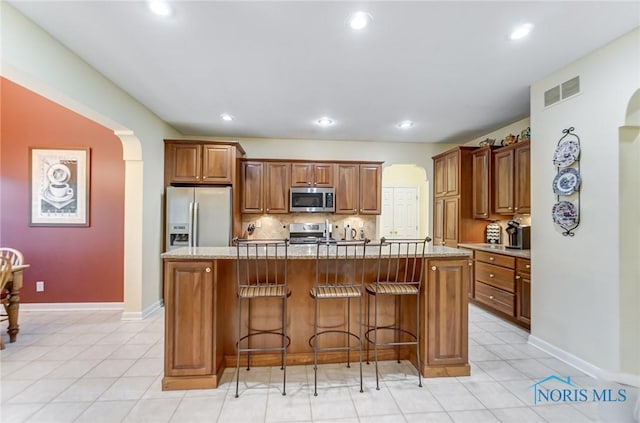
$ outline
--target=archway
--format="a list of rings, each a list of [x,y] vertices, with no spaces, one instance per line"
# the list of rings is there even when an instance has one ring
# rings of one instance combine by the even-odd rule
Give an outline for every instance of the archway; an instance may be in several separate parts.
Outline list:
[[[620,372],[640,376],[640,358],[638,354],[640,347],[640,310],[637,305],[640,298],[640,244],[640,222],[637,217],[640,206],[640,170],[638,166],[640,162],[640,89],[634,93],[629,102],[626,114],[625,125],[619,128],[619,208],[620,292]]]

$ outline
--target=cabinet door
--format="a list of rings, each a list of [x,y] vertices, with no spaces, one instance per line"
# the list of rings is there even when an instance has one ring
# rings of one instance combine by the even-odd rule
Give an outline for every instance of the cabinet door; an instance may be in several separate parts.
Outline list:
[[[168,154],[172,157],[168,158],[172,164],[170,171],[170,178],[171,182],[183,183],[188,183],[201,182],[200,178],[201,172],[201,146],[193,144],[172,144]]]
[[[458,152],[454,152],[446,156],[446,195],[459,195],[459,183],[458,179],[459,171],[459,159]]]
[[[487,148],[473,153],[472,168],[472,196],[473,218],[484,219],[489,218],[490,212],[490,185],[491,155],[491,150]]]
[[[230,146],[220,145],[202,145],[202,182],[207,183],[228,184],[232,184],[233,162],[234,158],[233,153],[234,148]]]
[[[242,213],[264,213],[263,183],[263,162],[242,162]]]
[[[297,187],[304,186],[312,186],[314,179],[314,165],[311,163],[291,163],[291,186]]]
[[[269,162],[266,163],[265,194],[264,192],[266,213],[289,213],[289,207],[290,163]]]
[[[446,195],[447,191],[446,170],[446,157],[441,157],[434,160],[434,182],[435,190],[434,194],[437,198],[437,196],[442,196]]]
[[[360,183],[359,210],[360,214],[381,214],[381,174],[382,172],[381,165],[375,164],[361,164],[359,168],[359,185]]]
[[[506,151],[500,151],[495,153],[494,158],[495,183],[494,208],[495,212],[499,214],[513,214],[513,173],[514,151],[515,150],[511,149]]]
[[[456,248],[458,245],[459,235],[458,237],[459,223],[459,219],[458,215],[459,207],[459,198],[444,198],[444,227],[443,225],[444,246]]]
[[[313,166],[314,176],[314,186],[321,187],[334,187],[334,167],[335,167],[333,163],[318,163]]]
[[[530,275],[525,273],[518,273],[516,276],[516,316],[517,320],[529,325],[531,320],[531,286]]]
[[[357,214],[358,209],[359,191],[359,174],[360,170],[358,164],[337,164],[337,171],[336,198],[336,214]]]
[[[531,213],[530,174],[530,147],[528,144],[521,147],[516,148],[514,152],[515,156],[514,173],[514,213]]]
[[[469,271],[468,260],[462,259],[454,260],[429,260],[427,268],[427,337],[426,341],[427,355],[427,364],[434,365],[466,364],[468,360],[468,328],[467,324]]]
[[[200,262],[186,261],[184,262],[166,262],[164,267],[165,277],[165,341],[165,376],[192,376],[213,374],[213,313],[214,271],[212,262]]]
[[[433,245],[438,246],[443,246],[444,244],[444,205],[445,199],[436,199],[434,205],[434,214],[433,237]]]

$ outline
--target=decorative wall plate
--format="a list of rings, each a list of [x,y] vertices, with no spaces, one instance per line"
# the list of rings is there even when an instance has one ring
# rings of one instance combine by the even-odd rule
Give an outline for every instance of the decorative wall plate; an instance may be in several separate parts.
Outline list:
[[[577,159],[580,153],[580,146],[578,141],[574,139],[570,138],[565,139],[560,141],[555,151],[553,162],[554,162],[554,165],[561,167],[566,167],[574,163]]]
[[[552,187],[555,194],[565,196],[570,195],[579,190],[580,185],[581,181],[580,175],[578,170],[571,168],[564,168],[566,169],[561,169],[555,177],[553,181]]]
[[[573,225],[577,223],[579,218],[577,209],[573,203],[568,201],[559,201],[553,205],[552,212],[552,216],[554,223],[563,226],[569,226]]]

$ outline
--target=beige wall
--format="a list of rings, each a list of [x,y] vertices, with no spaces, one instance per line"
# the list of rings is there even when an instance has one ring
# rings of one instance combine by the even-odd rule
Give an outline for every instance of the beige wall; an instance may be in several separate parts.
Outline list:
[[[623,320],[632,319],[627,324],[640,331],[637,308],[640,298],[634,299],[635,311],[626,308],[621,300],[622,287],[639,281],[621,281],[620,263],[630,259],[620,252],[620,232],[638,229],[637,208],[634,219],[621,221],[619,213],[620,202],[619,155],[620,127],[625,125],[629,101],[640,85],[640,29],[637,29],[542,80],[532,84],[531,91],[532,226],[536,229],[532,233],[532,342],[550,349],[568,359],[592,367],[594,372],[637,371],[639,357],[637,337],[629,339],[621,329]],[[582,177],[580,225],[573,237],[563,236],[560,229],[551,220],[550,211],[557,198],[550,187],[557,170],[551,161],[563,129],[573,127],[581,142],[580,169]],[[544,91],[579,74],[582,93],[546,108],[543,103]],[[634,364],[621,362],[622,351],[635,351]],[[637,249],[633,260],[638,261]],[[640,181],[634,181],[635,189]]]

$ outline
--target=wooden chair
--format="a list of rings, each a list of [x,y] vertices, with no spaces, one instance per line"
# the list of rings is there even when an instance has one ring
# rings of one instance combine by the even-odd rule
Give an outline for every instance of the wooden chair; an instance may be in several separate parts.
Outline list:
[[[388,239],[382,238],[379,245],[379,254],[377,268],[377,277],[375,282],[366,284],[365,289],[367,296],[367,330],[365,336],[367,343],[367,364],[369,360],[369,345],[373,343],[376,375],[376,389],[379,390],[378,347],[395,347],[398,362],[400,360],[400,346],[415,346],[418,375],[418,386],[422,387],[421,376],[420,337],[420,296],[421,286],[424,270],[424,257],[426,245],[431,239],[427,237],[423,239]],[[395,299],[393,322],[389,324],[381,321],[382,310],[378,303],[384,297]],[[415,311],[415,322],[411,325],[407,325],[408,316],[403,316],[401,307],[404,298],[413,298]],[[373,308],[373,327],[370,323],[371,308]],[[383,332],[394,335],[384,337]],[[370,306],[373,298],[373,307]]]
[[[247,370],[250,370],[251,354],[258,352],[281,352],[283,379],[282,395],[286,395],[286,354],[290,339],[287,333],[287,300],[291,293],[288,287],[288,240],[257,240],[235,239],[237,255],[236,268],[237,295],[236,376],[236,387],[235,398],[239,396],[239,379],[241,354],[246,352],[247,360]],[[280,327],[274,328],[267,326],[273,323],[261,320],[257,322],[252,322],[251,304],[255,301],[271,301],[280,299]],[[247,303],[246,323],[246,331],[243,335],[243,303]],[[260,345],[252,345],[251,339],[260,335],[265,342]],[[266,342],[269,337],[277,339],[277,342]]]
[[[4,247],[0,247],[0,256],[7,258],[10,262],[12,266],[17,266],[22,265],[24,261],[23,254],[18,250],[12,248]]]
[[[12,272],[12,264],[10,259],[4,256],[0,256],[0,293],[4,293],[10,276]],[[9,306],[8,305],[8,296],[3,296],[1,300],[5,307]],[[4,343],[0,337],[0,349],[4,349]],[[7,318],[4,314],[1,320],[6,320]]]

